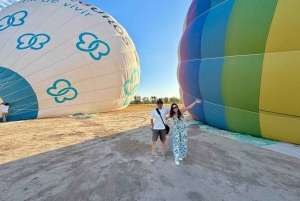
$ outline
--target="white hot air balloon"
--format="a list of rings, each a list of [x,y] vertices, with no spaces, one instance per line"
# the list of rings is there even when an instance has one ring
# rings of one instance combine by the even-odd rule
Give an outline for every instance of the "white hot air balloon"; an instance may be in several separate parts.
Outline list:
[[[16,120],[52,117],[77,113],[90,113],[108,111],[125,108],[130,102],[137,90],[139,83],[140,69],[138,56],[133,43],[125,29],[112,17],[100,9],[89,4],[75,0],[22,0],[0,11],[0,98],[6,103],[10,104],[10,115],[7,120]]]

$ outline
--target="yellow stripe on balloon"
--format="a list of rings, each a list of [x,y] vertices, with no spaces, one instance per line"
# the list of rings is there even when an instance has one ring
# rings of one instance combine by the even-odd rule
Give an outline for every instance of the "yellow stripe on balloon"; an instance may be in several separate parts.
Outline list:
[[[299,10],[300,6],[300,0],[278,0],[278,2],[274,16],[269,33],[268,39],[267,40],[265,53],[276,52],[299,51],[300,47],[300,22],[299,24],[300,14]]]
[[[300,118],[293,117],[282,115],[276,115],[273,113],[271,113],[260,111],[260,123],[262,133],[262,137],[267,139],[271,139],[279,141],[289,142],[295,144],[300,144],[300,133],[299,135],[300,127]]]
[[[265,116],[260,114],[261,131],[263,138],[274,139],[289,142],[300,144],[299,137],[300,139],[300,106],[299,102],[300,98],[300,81],[299,77],[300,73],[300,52],[291,52],[287,53],[277,53],[265,54],[262,72],[260,95],[260,101],[259,106],[260,112],[269,113]],[[284,115],[284,118],[278,118],[278,114],[280,116]]]

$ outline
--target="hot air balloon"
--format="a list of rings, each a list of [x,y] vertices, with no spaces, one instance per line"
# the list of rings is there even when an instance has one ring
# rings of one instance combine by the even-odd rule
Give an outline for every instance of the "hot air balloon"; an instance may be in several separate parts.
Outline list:
[[[179,47],[178,79],[182,93],[184,104],[188,105],[197,98],[203,99],[202,103],[197,105],[190,110],[191,115],[196,119],[219,128],[264,138],[300,144],[300,51],[300,0],[270,0],[266,1],[254,0],[250,1],[242,0],[194,0],[189,9],[184,26],[184,30]]]
[[[52,117],[77,113],[92,113],[123,109],[128,105],[136,93],[139,83],[140,72],[139,59],[133,43],[125,29],[111,16],[100,9],[90,4],[75,0],[43,0],[31,1],[23,0],[0,11],[0,98],[6,103],[10,103],[10,113],[8,120],[17,120]]]

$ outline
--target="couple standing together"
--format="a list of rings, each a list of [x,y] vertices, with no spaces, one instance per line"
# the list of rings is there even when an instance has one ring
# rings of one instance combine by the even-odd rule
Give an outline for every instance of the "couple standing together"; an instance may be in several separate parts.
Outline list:
[[[166,132],[164,123],[165,123],[167,119],[172,118],[174,123],[173,130],[173,152],[175,160],[175,164],[179,166],[179,160],[183,160],[186,156],[187,148],[187,131],[183,119],[184,119],[183,114],[185,112],[189,109],[193,107],[197,103],[201,103],[201,100],[197,100],[186,108],[179,109],[177,104],[173,103],[170,108],[162,107],[164,102],[160,99],[156,100],[157,108],[153,110],[150,117],[151,122],[152,136],[152,153],[150,162],[153,163],[155,162],[155,155],[156,143],[159,135],[162,145],[162,157],[165,162],[167,156],[165,155],[166,147]],[[158,108],[160,115],[157,111]]]

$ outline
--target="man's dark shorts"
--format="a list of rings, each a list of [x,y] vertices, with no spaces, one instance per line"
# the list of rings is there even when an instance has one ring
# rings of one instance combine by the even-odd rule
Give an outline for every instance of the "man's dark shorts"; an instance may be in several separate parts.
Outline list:
[[[165,129],[159,130],[153,129],[152,132],[153,132],[152,135],[152,141],[157,141],[159,135],[161,141],[166,141],[166,131]]]

